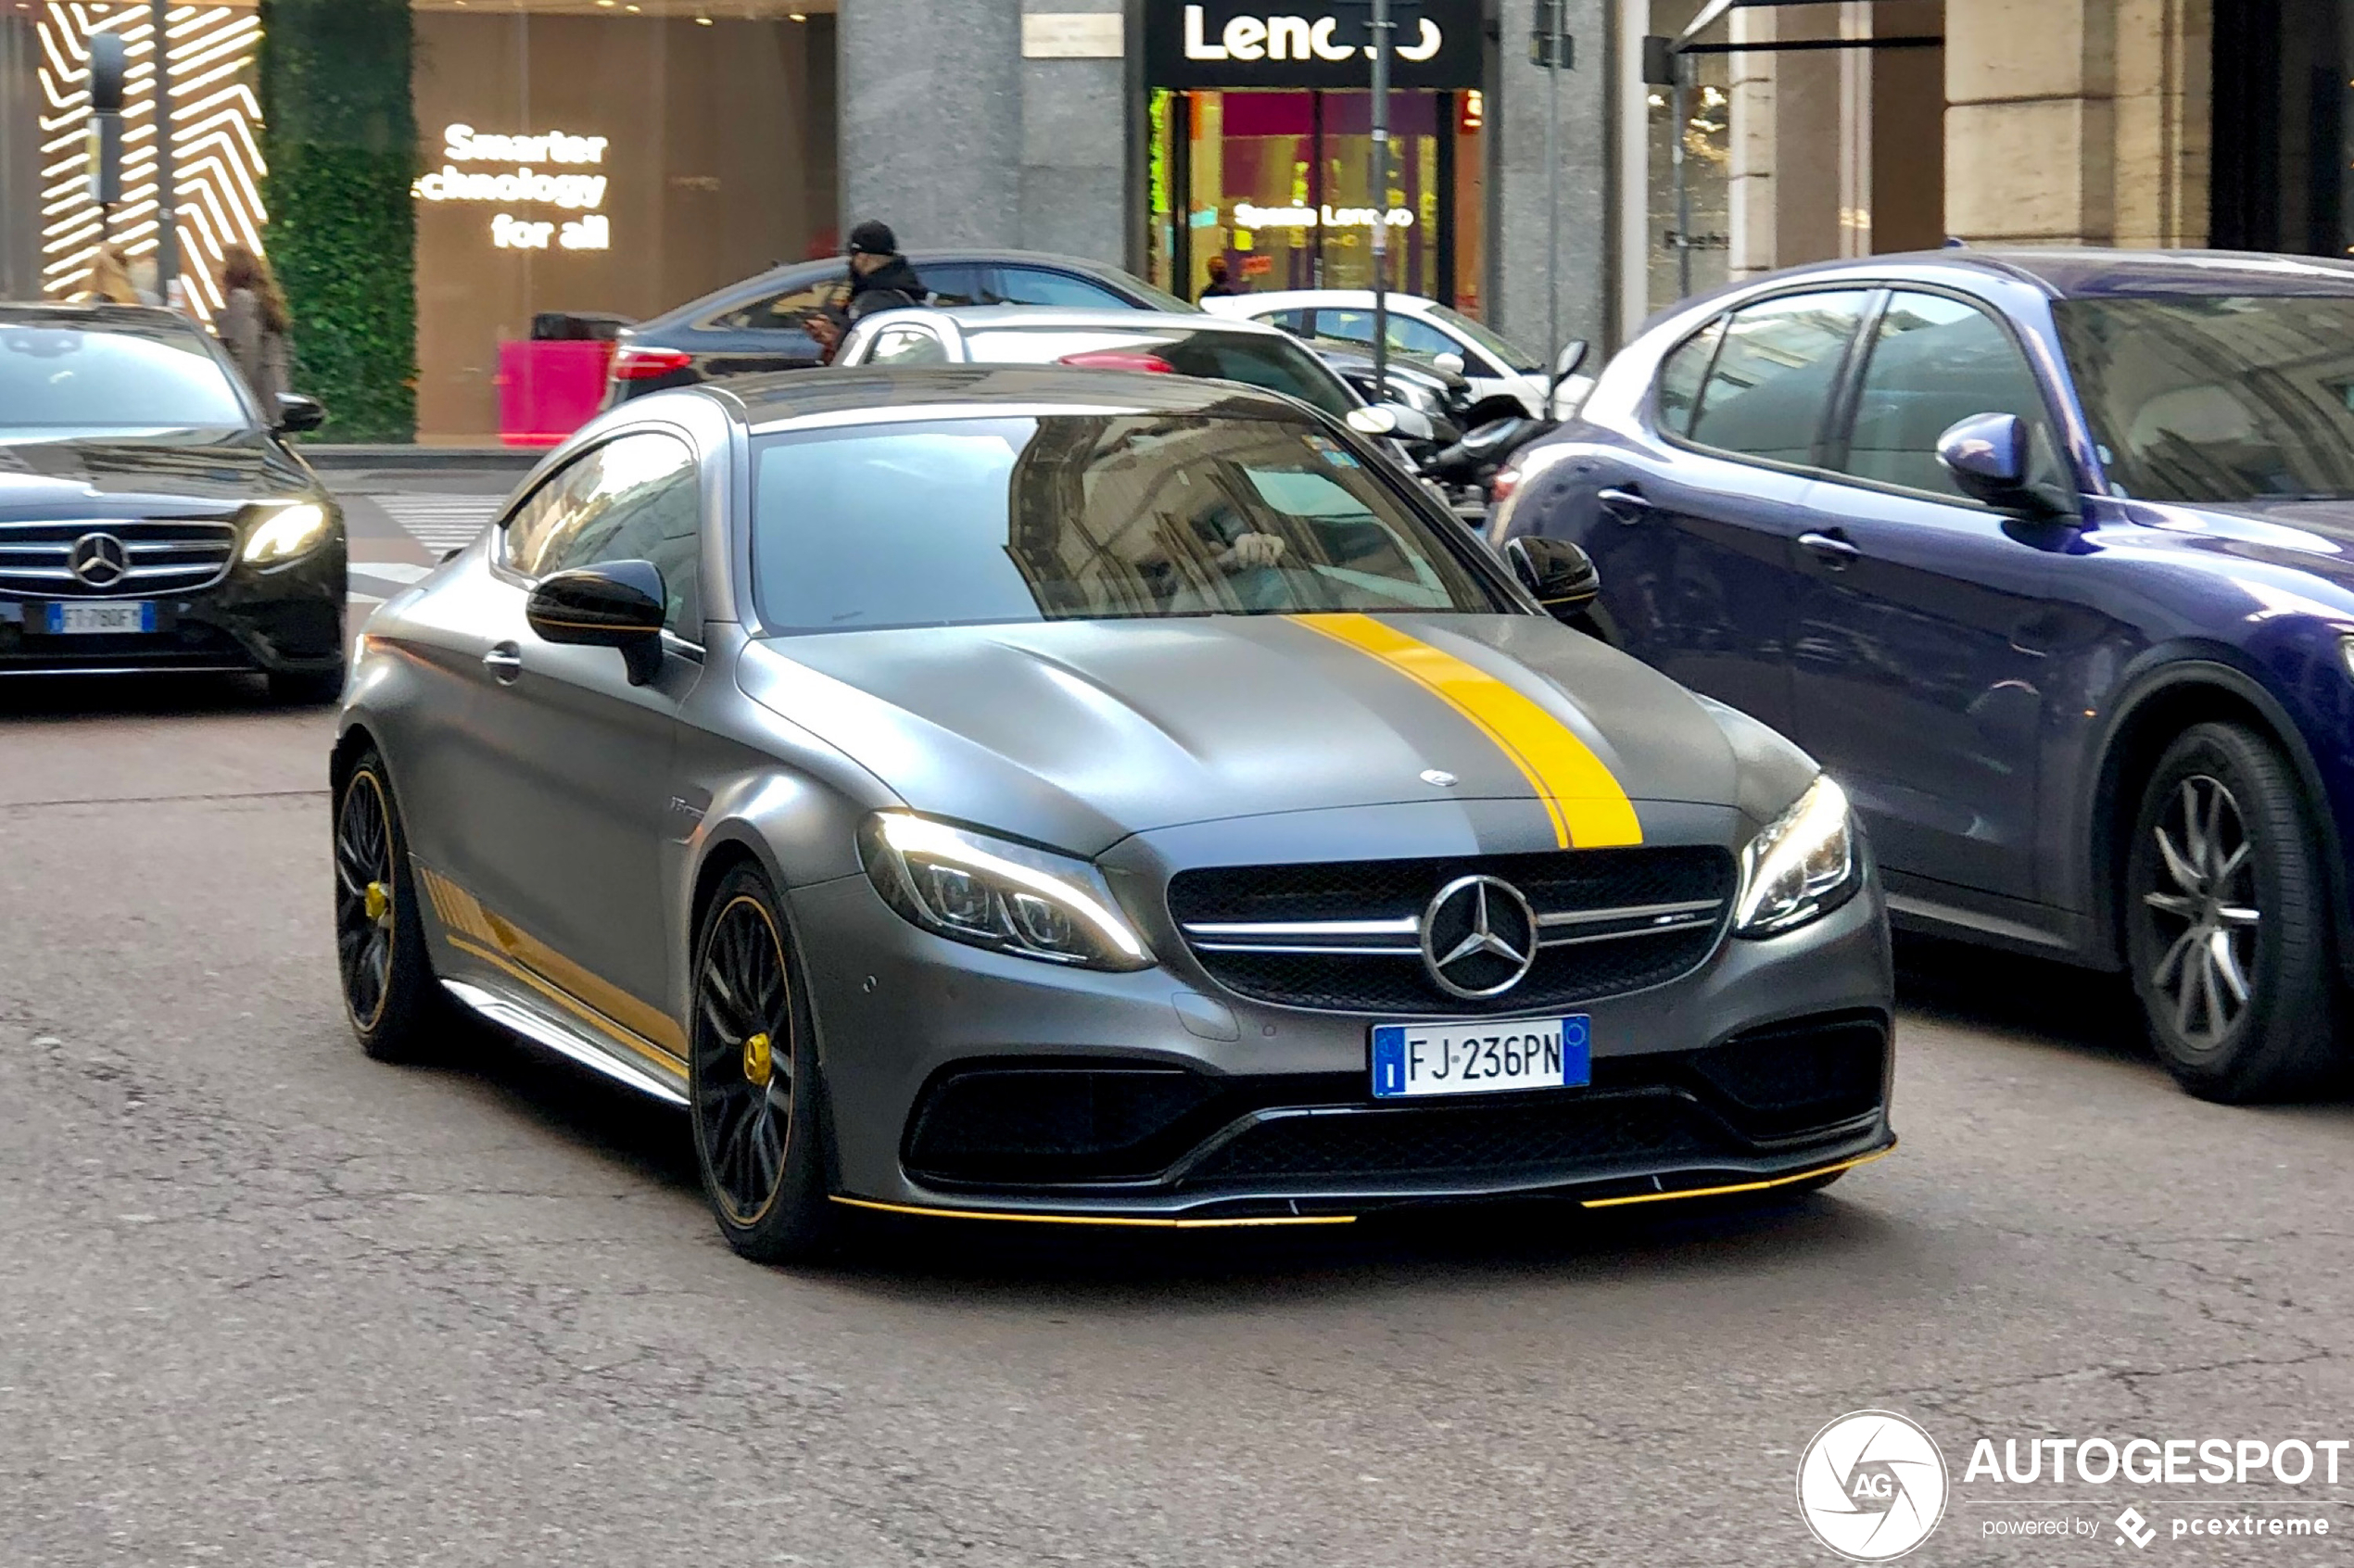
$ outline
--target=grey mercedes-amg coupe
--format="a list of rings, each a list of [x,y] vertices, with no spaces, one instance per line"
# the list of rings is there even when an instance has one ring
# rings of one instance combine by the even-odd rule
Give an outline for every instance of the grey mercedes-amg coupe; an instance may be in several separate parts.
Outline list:
[[[1389,1205],[1525,1194],[1599,1207],[1822,1183],[1888,1148],[1890,963],[1881,895],[1840,788],[1772,732],[1560,623],[1595,591],[1582,553],[1536,541],[1497,556],[1380,462],[1360,436],[1299,402],[1233,384],[1103,370],[961,368],[800,373],[632,399],[551,453],[484,537],[376,613],[360,641],[333,757],[336,937],[349,1019],[370,1055],[403,1058],[453,1048],[471,1012],[687,1111],[711,1203],[727,1240],[759,1260],[807,1257],[854,1210],[1124,1225],[1333,1224]]]

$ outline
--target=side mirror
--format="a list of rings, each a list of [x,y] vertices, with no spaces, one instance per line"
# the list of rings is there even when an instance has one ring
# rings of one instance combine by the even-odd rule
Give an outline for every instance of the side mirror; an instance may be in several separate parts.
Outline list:
[[[1570,619],[1588,607],[1599,594],[1599,573],[1584,549],[1567,541],[1534,537],[1518,537],[1506,542],[1503,552],[1520,581],[1547,611],[1559,619]]]
[[[2068,512],[2066,499],[2054,495],[2052,486],[2037,483],[2032,476],[2032,436],[2028,424],[2016,414],[1988,413],[1968,417],[1950,426],[1937,440],[1937,456],[1964,494],[1997,509],[2043,518]]]
[[[623,654],[631,685],[651,684],[662,667],[666,590],[659,569],[646,561],[621,561],[563,571],[540,580],[526,601],[526,619],[535,634],[550,643],[615,648]]]
[[[1583,339],[1572,341],[1564,347],[1556,363],[1556,375],[1563,379],[1574,374],[1584,362],[1588,353],[1588,343]]]
[[[1466,360],[1459,354],[1451,352],[1442,352],[1433,357],[1432,362],[1437,369],[1450,375],[1461,376],[1466,373]]]
[[[315,431],[323,426],[327,417],[326,409],[316,399],[307,396],[280,392],[276,397],[276,413],[274,428],[283,433],[300,433]]]

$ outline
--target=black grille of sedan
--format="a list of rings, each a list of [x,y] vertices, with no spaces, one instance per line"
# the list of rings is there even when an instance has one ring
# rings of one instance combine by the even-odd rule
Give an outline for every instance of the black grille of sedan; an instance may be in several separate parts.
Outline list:
[[[0,590],[56,598],[108,597],[181,593],[207,588],[224,575],[238,545],[238,530],[231,523],[201,520],[70,520],[0,523]],[[112,540],[115,548],[100,546],[83,550],[100,563],[81,575],[74,568],[77,548],[95,535]]]
[[[1649,846],[1525,855],[1210,868],[1179,873],[1170,884],[1170,909],[1196,957],[1215,980],[1245,997],[1303,1008],[1408,1017],[1525,1013],[1643,989],[1688,974],[1714,951],[1725,931],[1737,878],[1730,853],[1712,846]],[[1523,979],[1493,996],[1465,997],[1440,987],[1424,958],[1422,935],[1436,895],[1467,876],[1493,878],[1517,891],[1537,918],[1536,953]]]

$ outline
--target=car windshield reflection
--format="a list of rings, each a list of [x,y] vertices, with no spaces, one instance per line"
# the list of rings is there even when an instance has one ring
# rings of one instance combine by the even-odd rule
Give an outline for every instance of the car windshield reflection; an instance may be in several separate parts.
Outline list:
[[[758,446],[753,564],[762,620],[771,630],[801,632],[1067,619],[1423,610],[1492,612],[1502,608],[1412,507],[1375,478],[1340,441],[1305,423],[1147,413],[948,420],[776,435]]]

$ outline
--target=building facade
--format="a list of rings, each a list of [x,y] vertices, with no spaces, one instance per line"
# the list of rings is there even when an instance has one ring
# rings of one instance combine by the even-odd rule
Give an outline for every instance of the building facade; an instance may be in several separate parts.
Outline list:
[[[295,216],[270,211],[269,30],[301,8],[403,8],[401,233],[414,247],[391,288],[414,291],[413,420],[421,439],[467,442],[511,433],[519,346],[588,319],[642,318],[775,263],[832,253],[850,221],[884,217],[911,248],[976,245],[1072,253],[1122,265],[1182,295],[1197,293],[1215,256],[1247,287],[1364,286],[1379,227],[1393,286],[1441,298],[1538,351],[1556,334],[1609,346],[1685,292],[1807,260],[1963,243],[2232,247],[2343,256],[2353,249],[2354,23],[2328,0],[1562,0],[1572,63],[1549,70],[1534,55],[1539,0],[1394,0],[1387,184],[1373,180],[1368,0],[175,0],[158,41],[148,1],[22,0],[0,15],[0,293],[59,297],[78,290],[102,236],[141,260],[158,247],[156,82],[169,89],[185,298],[209,315],[225,247],[285,246]],[[88,35],[120,29],[132,58],[124,200],[101,214],[86,178]],[[333,220],[334,188],[302,208],[304,224]]]

